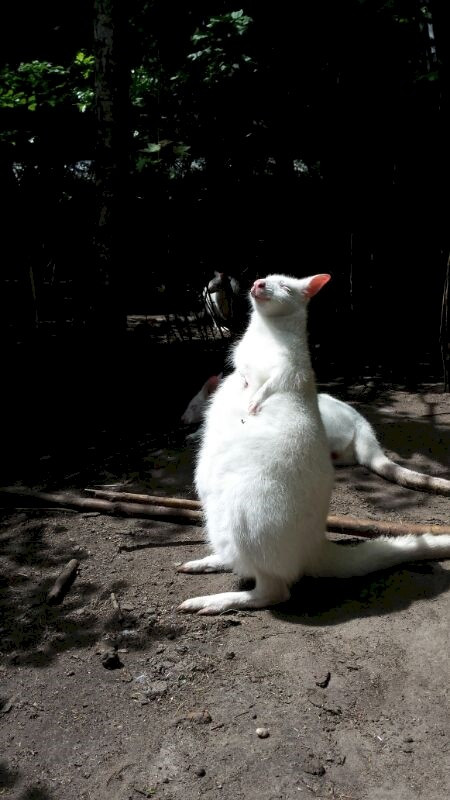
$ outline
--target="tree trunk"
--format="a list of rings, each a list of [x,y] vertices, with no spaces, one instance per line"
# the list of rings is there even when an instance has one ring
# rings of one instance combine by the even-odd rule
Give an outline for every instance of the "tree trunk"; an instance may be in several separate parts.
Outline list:
[[[447,142],[449,133],[448,116],[450,109],[450,56],[449,52],[450,42],[450,10],[447,4],[436,0],[432,0],[430,7],[432,18],[432,29],[436,47],[436,52],[439,74],[440,96],[440,121],[442,141]],[[450,255],[447,262],[442,299],[440,330],[440,343],[444,374],[444,388],[446,392],[450,391],[450,324],[449,301],[449,281]],[[448,148],[444,147],[442,153],[442,173],[447,176],[448,183],[449,164]],[[442,246],[443,251],[449,253],[449,242],[448,233],[445,231]]]
[[[102,338],[109,338],[124,330],[126,322],[125,310],[123,303],[122,279],[125,248],[125,218],[128,177],[128,109],[129,99],[126,48],[127,19],[124,4],[118,0],[94,0],[95,84],[96,116],[96,230],[94,239],[96,268],[92,278],[92,300],[89,318],[90,328]]]
[[[446,274],[444,284],[441,313],[440,340],[441,352],[443,364],[444,378],[444,392],[450,392],[450,325],[449,302],[450,264],[450,254],[447,261]]]

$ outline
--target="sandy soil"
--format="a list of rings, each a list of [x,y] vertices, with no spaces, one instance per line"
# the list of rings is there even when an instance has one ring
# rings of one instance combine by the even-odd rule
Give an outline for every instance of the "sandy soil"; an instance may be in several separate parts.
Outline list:
[[[178,615],[175,606],[186,597],[233,587],[232,575],[178,575],[173,564],[204,553],[201,528],[50,510],[3,510],[0,531],[1,597],[0,795],[21,800],[179,798],[229,798],[233,800],[311,798],[346,800],[442,800],[449,796],[449,613],[450,561],[409,565],[362,579],[300,581],[289,603],[274,609],[204,618]],[[192,452],[185,444],[183,432],[174,426],[168,433],[146,430],[135,440],[101,438],[62,467],[54,454],[42,453],[36,485],[79,487],[128,480],[128,489],[176,495],[192,495]],[[385,447],[400,463],[448,477],[449,401],[430,386],[416,394],[354,386],[346,395],[375,425]],[[338,470],[332,508],[335,513],[448,524],[448,499],[410,491],[388,483],[359,467]],[[45,595],[61,568],[73,556],[81,561],[77,578],[61,605],[48,606]],[[106,647],[116,645],[120,664],[109,670],[102,659]],[[121,615],[112,605],[111,592],[121,604]],[[256,735],[259,728],[267,729],[266,739]]]

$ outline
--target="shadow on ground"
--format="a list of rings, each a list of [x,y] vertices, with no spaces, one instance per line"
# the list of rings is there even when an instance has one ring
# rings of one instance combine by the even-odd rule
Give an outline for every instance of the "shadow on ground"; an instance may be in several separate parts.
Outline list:
[[[294,586],[290,600],[271,611],[274,616],[295,624],[310,626],[329,626],[341,624],[352,619],[396,613],[409,607],[414,603],[419,601],[430,600],[450,590],[450,572],[444,569],[437,563],[421,563],[378,572],[368,576],[345,579],[304,578]]]

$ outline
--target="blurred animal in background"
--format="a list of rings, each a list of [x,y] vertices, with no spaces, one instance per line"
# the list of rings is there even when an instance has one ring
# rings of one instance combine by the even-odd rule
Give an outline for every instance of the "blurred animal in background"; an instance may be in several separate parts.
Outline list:
[[[233,277],[224,272],[215,271],[215,277],[210,280],[208,284],[203,290],[202,295],[206,310],[213,322],[215,328],[225,332],[232,331],[239,327],[242,316],[242,306],[247,310],[248,306],[246,301],[242,302],[239,282]]]
[[[181,420],[184,424],[189,425],[200,423],[202,421],[206,408],[207,401],[211,395],[217,388],[223,374],[215,375],[209,377],[195,396],[191,400],[181,417]]]

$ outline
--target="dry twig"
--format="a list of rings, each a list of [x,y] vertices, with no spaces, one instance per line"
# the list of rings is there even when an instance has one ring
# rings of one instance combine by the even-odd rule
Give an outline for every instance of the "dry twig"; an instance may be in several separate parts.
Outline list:
[[[77,569],[79,565],[79,561],[76,559],[71,559],[64,568],[59,575],[53,586],[47,595],[47,603],[50,605],[56,605],[63,601],[65,595],[75,579]]]

